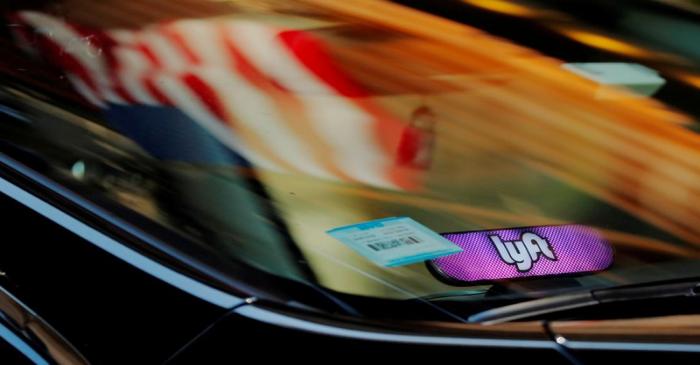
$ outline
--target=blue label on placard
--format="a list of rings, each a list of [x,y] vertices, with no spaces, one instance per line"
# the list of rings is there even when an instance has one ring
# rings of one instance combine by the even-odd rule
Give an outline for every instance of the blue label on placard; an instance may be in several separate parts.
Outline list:
[[[327,233],[342,242],[380,266],[390,267],[410,264],[424,261],[460,252],[461,248],[428,228],[408,217],[392,217],[330,229]]]

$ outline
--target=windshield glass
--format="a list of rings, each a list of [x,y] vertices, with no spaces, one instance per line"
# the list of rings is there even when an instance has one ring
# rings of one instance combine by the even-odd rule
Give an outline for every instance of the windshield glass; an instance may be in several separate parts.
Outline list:
[[[384,299],[421,298],[480,301],[500,295],[489,282],[458,286],[440,279],[421,262],[392,267],[378,265],[325,232],[334,228],[389,217],[409,217],[438,233],[574,224],[593,228],[611,245],[615,253],[613,266],[600,272],[567,277],[565,286],[580,289],[698,276],[700,232],[700,60],[698,10],[695,2],[521,1],[384,2],[380,1],[203,1],[177,0],[140,2],[64,0],[23,2],[5,6],[1,94],[3,118],[13,121],[1,124],[2,141],[47,162],[46,174],[91,199],[108,198],[193,240],[217,257],[342,294]],[[548,279],[530,280],[503,293],[547,295],[559,288]]]

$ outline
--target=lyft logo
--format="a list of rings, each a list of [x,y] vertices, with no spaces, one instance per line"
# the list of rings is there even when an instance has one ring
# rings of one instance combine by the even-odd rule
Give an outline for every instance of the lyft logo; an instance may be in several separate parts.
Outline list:
[[[557,260],[555,253],[546,238],[538,236],[536,233],[526,232],[521,235],[520,240],[512,241],[504,241],[497,235],[490,235],[489,238],[496,248],[502,261],[508,264],[516,265],[518,272],[528,272],[532,267],[534,262],[537,262],[541,256],[553,261]]]

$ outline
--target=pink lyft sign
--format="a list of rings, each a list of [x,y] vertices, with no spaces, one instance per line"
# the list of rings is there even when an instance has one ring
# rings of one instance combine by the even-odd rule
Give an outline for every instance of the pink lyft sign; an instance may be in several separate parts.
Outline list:
[[[602,271],[613,263],[613,250],[609,243],[594,229],[581,225],[560,225],[558,226],[543,226],[441,234],[446,238],[461,247],[464,251],[451,255],[435,259],[429,262],[432,270],[442,278],[452,282],[469,282],[490,281],[530,277],[558,275]]]

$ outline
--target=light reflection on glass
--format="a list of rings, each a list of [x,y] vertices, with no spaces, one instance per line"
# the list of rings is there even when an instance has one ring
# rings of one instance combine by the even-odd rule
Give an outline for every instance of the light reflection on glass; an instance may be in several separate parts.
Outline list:
[[[65,21],[41,12],[24,13],[18,20],[28,27],[14,32],[21,46],[48,54],[69,76],[73,86],[115,128],[131,138],[175,172],[171,184],[178,185],[178,203],[193,209],[212,230],[225,228],[247,239],[261,239],[247,223],[233,222],[244,210],[265,218],[236,174],[245,172],[261,180],[287,230],[313,268],[321,284],[340,291],[397,298],[445,291],[420,265],[386,270],[373,266],[323,233],[331,227],[394,215],[408,215],[440,232],[585,221],[594,225],[621,250],[673,257],[696,257],[700,233],[700,146],[700,137],[686,128],[694,118],[653,98],[596,100],[597,86],[560,68],[564,62],[471,27],[388,3],[370,1],[364,6],[335,2],[308,0],[301,3],[244,7],[245,1],[232,2],[231,8],[178,17],[164,24],[152,12],[99,27],[84,8]],[[581,44],[632,57],[658,57],[658,53],[601,33],[566,27],[561,32]],[[534,16],[534,9],[503,2],[467,1],[473,5],[513,15]],[[34,43],[33,30],[59,45],[57,53]],[[229,245],[234,254],[260,255],[262,248]],[[74,28],[74,23],[89,23],[93,27]],[[215,239],[234,240],[223,233]],[[278,10],[294,8],[293,15]],[[692,85],[696,76],[685,77]]]

